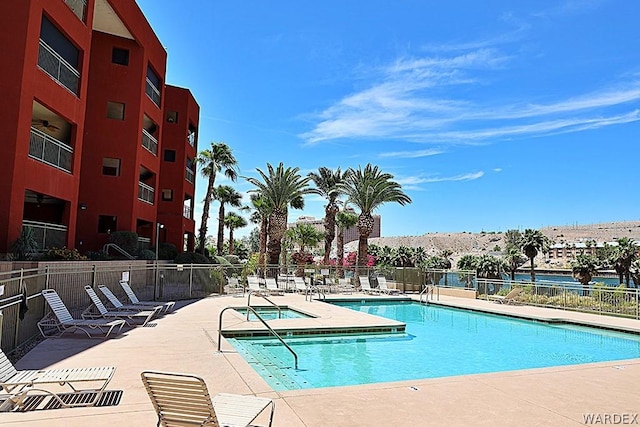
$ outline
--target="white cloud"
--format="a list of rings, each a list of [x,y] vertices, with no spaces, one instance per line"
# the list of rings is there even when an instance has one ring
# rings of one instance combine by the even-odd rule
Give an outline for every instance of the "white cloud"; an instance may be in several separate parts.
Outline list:
[[[384,158],[416,158],[427,157],[441,154],[446,152],[444,150],[434,149],[425,149],[423,150],[407,151],[389,152],[381,153],[377,156]]]
[[[444,177],[436,176],[410,176],[397,178],[396,181],[406,190],[416,190],[421,189],[420,184],[424,184],[444,182],[469,181],[478,179],[484,176],[484,172],[482,171],[475,172],[451,176],[442,176]]]

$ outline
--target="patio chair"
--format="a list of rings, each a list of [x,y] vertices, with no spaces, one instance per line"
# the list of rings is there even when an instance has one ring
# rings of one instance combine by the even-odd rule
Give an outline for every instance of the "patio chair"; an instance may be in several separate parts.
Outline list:
[[[377,277],[378,285],[378,292],[387,294],[388,295],[395,294],[399,294],[399,290],[397,289],[393,289],[388,287],[388,285],[384,276],[379,276]]]
[[[108,337],[115,328],[121,331],[126,322],[121,319],[74,319],[55,290],[51,289],[46,289],[40,292],[51,309],[53,314],[45,316],[37,325],[42,335],[45,337],[51,336],[44,330],[56,330],[58,337],[64,333],[79,330],[85,332],[87,336],[92,337],[89,330],[97,330],[105,334],[104,338]]]
[[[275,278],[271,277],[267,277],[269,278],[265,278],[265,283],[267,291],[272,295],[284,295],[284,294],[283,290],[279,288]]]
[[[339,292],[346,294],[352,294],[355,289],[355,288],[351,283],[350,279],[346,278],[338,278],[338,288]]]
[[[293,279],[296,292],[307,293],[310,289],[307,285],[302,277],[294,276]]]
[[[369,294],[378,293],[378,290],[371,287],[368,276],[359,276],[361,291],[366,293]]]
[[[260,282],[258,276],[247,276],[247,281],[250,294],[251,293],[261,294],[264,295],[268,295],[270,294],[268,290],[264,288],[261,287]]]
[[[125,320],[128,325],[135,325],[134,320],[139,319],[142,321],[142,326],[144,326],[160,311],[162,307],[158,306],[151,310],[140,311],[136,310],[108,310],[100,299],[91,285],[86,285],[85,290],[89,296],[93,304],[85,310],[82,315],[83,318],[117,318]],[[95,314],[91,310],[92,306],[96,308],[100,314]]]
[[[268,426],[272,425],[275,404],[271,399],[258,397],[219,393],[212,398],[203,379],[192,375],[175,373],[144,371],[141,375],[142,381],[158,416],[158,426],[249,426],[267,407],[271,408]]]
[[[0,406],[0,411],[7,411],[16,409],[23,410],[28,392],[38,391],[50,396],[63,407],[93,406],[99,402],[116,369],[115,367],[66,368],[59,369],[39,370],[24,370],[18,371],[0,349],[0,387],[10,396]],[[73,393],[56,391],[55,387],[47,389],[45,385],[56,386],[69,386]],[[79,388],[79,386],[86,383],[96,383],[96,388]]]
[[[149,306],[154,307],[161,304],[164,308],[163,312],[168,313],[172,311],[174,307],[175,303],[174,301],[163,302],[149,301],[140,301],[135,294],[128,283],[128,282],[122,280],[119,282],[125,293],[133,305],[138,305]]]
[[[228,277],[227,280],[227,285],[224,287],[225,293],[230,295],[242,297],[244,294],[244,288],[239,282],[238,278],[234,277]]]
[[[115,309],[120,310],[143,311],[148,310],[152,306],[145,306],[141,305],[129,304],[125,305],[113,294],[109,288],[104,285],[98,285],[98,287],[102,293],[109,301],[109,302]],[[155,308],[159,315],[165,307],[161,304],[158,304]]]
[[[512,288],[507,294],[503,296],[499,295],[490,295],[489,300],[502,304],[510,304],[516,301],[516,297],[523,291],[523,288]]]

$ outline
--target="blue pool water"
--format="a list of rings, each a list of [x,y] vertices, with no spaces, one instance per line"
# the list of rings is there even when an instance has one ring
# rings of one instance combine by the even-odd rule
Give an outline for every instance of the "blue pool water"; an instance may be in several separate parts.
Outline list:
[[[282,308],[279,313],[277,309],[269,307],[252,307],[264,320],[271,320],[281,318],[281,319],[304,318],[312,317],[301,312],[294,310],[290,308]],[[239,312],[245,317],[248,310],[241,308],[234,309]],[[252,321],[258,320],[254,313],[250,312],[249,316],[249,320]]]
[[[407,324],[406,333],[387,335],[360,335],[287,337],[286,341],[299,356],[298,370],[293,369],[293,357],[278,341],[268,338],[228,339],[262,377],[276,390],[283,390],[363,384],[557,366],[635,358],[640,358],[640,336],[569,325],[555,325],[442,307],[409,302],[371,302],[345,302],[337,304],[356,310],[401,321]]]

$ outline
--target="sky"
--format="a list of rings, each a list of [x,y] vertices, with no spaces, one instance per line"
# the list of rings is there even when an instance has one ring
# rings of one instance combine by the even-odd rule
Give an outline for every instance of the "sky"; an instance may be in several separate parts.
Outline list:
[[[200,106],[199,150],[209,147],[211,142],[227,142],[238,161],[240,178],[235,184],[219,177],[215,184],[228,184],[245,194],[253,188],[243,177],[257,176],[257,169],[266,171],[268,164],[299,168],[302,176],[323,167],[345,169],[374,164],[393,176],[413,202],[409,206],[387,203],[380,208],[382,236],[420,235],[432,232],[479,232],[640,219],[638,163],[640,126],[640,2],[628,0],[465,0],[370,0],[364,1],[311,0],[136,0],[168,53],[166,83],[189,88]],[[308,196],[303,210],[289,210],[290,223],[302,215],[323,218],[325,201],[317,196]],[[199,176],[197,183],[195,216],[198,229],[207,182]],[[213,202],[208,234],[216,235],[218,203]],[[251,232],[252,225],[234,232],[238,238]]]

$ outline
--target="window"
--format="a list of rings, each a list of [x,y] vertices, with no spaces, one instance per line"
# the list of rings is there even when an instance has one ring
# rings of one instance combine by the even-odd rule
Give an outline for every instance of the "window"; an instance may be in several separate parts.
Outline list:
[[[177,123],[178,117],[178,113],[174,111],[168,111],[167,114],[166,121],[170,123]]]
[[[43,15],[41,23],[41,29],[40,38],[63,59],[77,71],[79,67],[79,50],[57,29],[53,23],[44,16]]]
[[[103,158],[102,169],[102,174],[109,176],[120,176],[120,159],[112,158]]]
[[[174,150],[165,149],[164,152],[164,161],[169,162],[175,162],[176,160],[176,151]]]
[[[99,215],[98,220],[98,233],[105,233],[109,234],[113,232],[117,231],[117,217],[115,216],[103,215]]]
[[[129,62],[129,50],[114,47],[112,51],[112,63],[121,65],[128,66]]]
[[[172,201],[173,199],[173,191],[170,189],[163,189],[162,192],[162,200],[165,201]]]
[[[116,102],[109,101],[107,108],[107,117],[111,119],[124,120],[125,114],[125,104]]]

